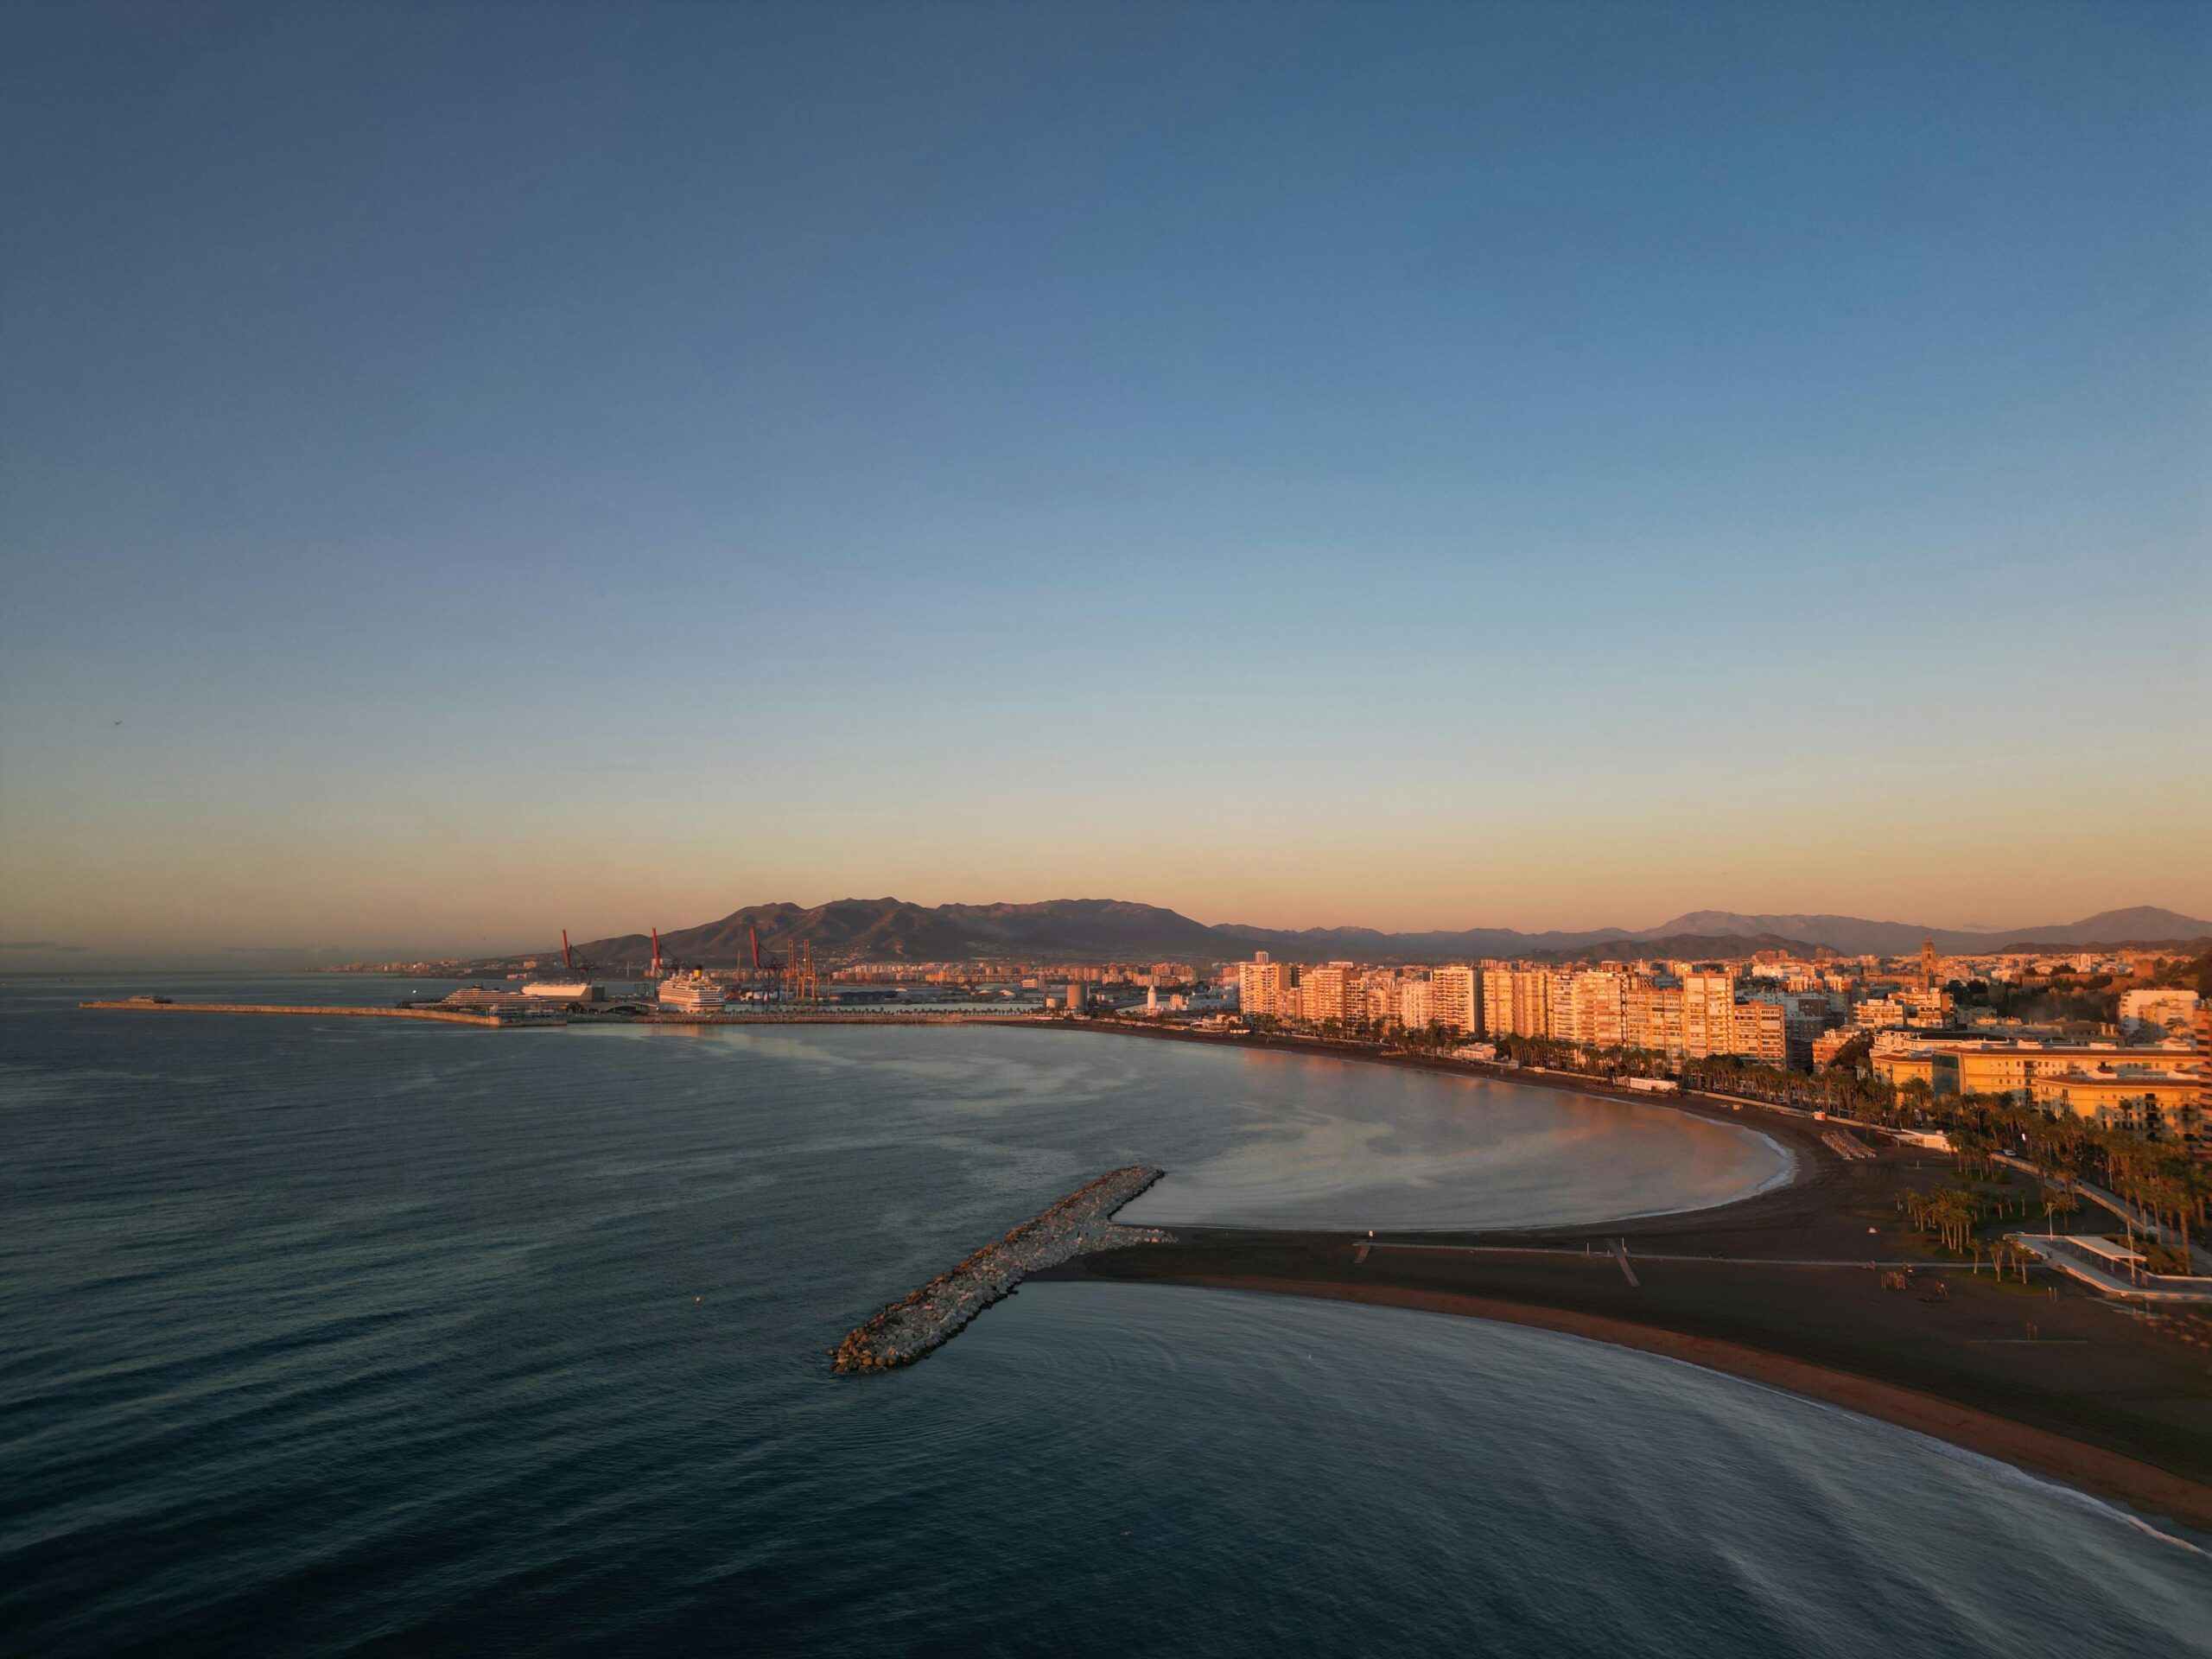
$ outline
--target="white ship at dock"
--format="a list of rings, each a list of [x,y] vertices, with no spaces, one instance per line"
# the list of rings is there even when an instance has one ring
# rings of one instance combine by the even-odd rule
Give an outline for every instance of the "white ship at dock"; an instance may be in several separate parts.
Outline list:
[[[675,971],[658,981],[657,1000],[663,1008],[683,1013],[715,1013],[722,1010],[728,998],[721,982],[710,977],[701,969]]]

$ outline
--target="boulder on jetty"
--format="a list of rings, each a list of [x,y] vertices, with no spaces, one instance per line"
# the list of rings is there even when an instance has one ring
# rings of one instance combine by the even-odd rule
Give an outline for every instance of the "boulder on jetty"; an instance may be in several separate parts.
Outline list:
[[[1156,1229],[1116,1225],[1110,1216],[1164,1175],[1163,1169],[1136,1166],[1114,1170],[1078,1189],[901,1300],[887,1306],[848,1335],[832,1352],[833,1370],[841,1375],[880,1370],[913,1363],[950,1338],[987,1306],[1007,1295],[1027,1274],[1050,1268],[1083,1254],[1139,1243],[1172,1242],[1172,1235]]]

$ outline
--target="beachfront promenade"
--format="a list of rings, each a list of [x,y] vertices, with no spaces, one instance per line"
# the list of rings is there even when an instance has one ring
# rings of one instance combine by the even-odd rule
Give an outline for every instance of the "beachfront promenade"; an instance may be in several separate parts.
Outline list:
[[[2212,1305],[2212,1277],[2164,1275],[2139,1271],[2126,1274],[2113,1271],[2112,1262],[2101,1254],[2084,1248],[2079,1240],[2069,1235],[2039,1235],[2029,1231],[2008,1235],[2010,1240],[2050,1266],[2113,1298],[2146,1302]]]

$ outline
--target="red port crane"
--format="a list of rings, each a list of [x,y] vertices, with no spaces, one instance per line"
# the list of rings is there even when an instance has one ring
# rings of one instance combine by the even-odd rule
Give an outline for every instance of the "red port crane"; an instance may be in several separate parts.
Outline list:
[[[747,931],[753,982],[757,984],[765,979],[771,987],[788,992],[789,969],[785,957],[771,953],[764,957],[755,923],[748,923]]]
[[[563,928],[562,934],[564,969],[570,974],[583,974],[588,976],[592,970],[592,963],[572,950],[567,931]]]

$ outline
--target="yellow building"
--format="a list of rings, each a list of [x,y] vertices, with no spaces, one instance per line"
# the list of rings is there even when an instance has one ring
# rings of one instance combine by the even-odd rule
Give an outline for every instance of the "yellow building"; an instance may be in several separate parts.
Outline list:
[[[1481,1032],[1488,1036],[1513,1035],[1514,970],[1509,967],[1486,964],[1480,971],[1481,997],[1479,1010]]]
[[[2202,1079],[2188,1072],[2124,1065],[2101,1065],[2089,1069],[2056,1072],[2036,1077],[2030,1086],[2034,1103],[2047,1109],[2065,1112],[2110,1127],[2159,1133],[2175,1139],[2194,1138],[2199,1122],[2198,1096]]]
[[[2192,1058],[2187,1050],[2148,1047],[2123,1048],[2108,1045],[2051,1046],[2021,1044],[1966,1044],[1936,1047],[1933,1086],[1938,1094],[2006,1094],[2025,1100],[2037,1080],[2073,1071],[2094,1072],[2102,1067],[2186,1068]]]
[[[2195,1051],[2179,1046],[2123,1047],[2109,1045],[2049,1045],[2032,1041],[2003,1042],[1979,1039],[1916,1041],[1900,1033],[1878,1041],[1869,1061],[1875,1073],[1898,1086],[1917,1077],[1937,1096],[1993,1095],[2024,1102],[2042,1097],[2036,1092],[2042,1083],[2064,1077],[2094,1082],[2118,1074],[2168,1077],[2177,1089],[2194,1080]]]
[[[1327,1020],[1356,1024],[1364,1014],[1364,997],[1354,964],[1348,962],[1336,962],[1306,968],[1301,975],[1299,1001],[1305,1022],[1317,1025]]]
[[[1933,1090],[1936,1058],[1931,1050],[1899,1050],[1876,1051],[1869,1058],[1871,1068],[1875,1074],[1901,1090],[1909,1082],[1918,1081]]]
[[[1560,976],[1546,969],[1489,968],[1483,970],[1480,1012],[1485,1034],[1547,1038],[1559,1034],[1554,1027],[1556,1001],[1554,984]]]

